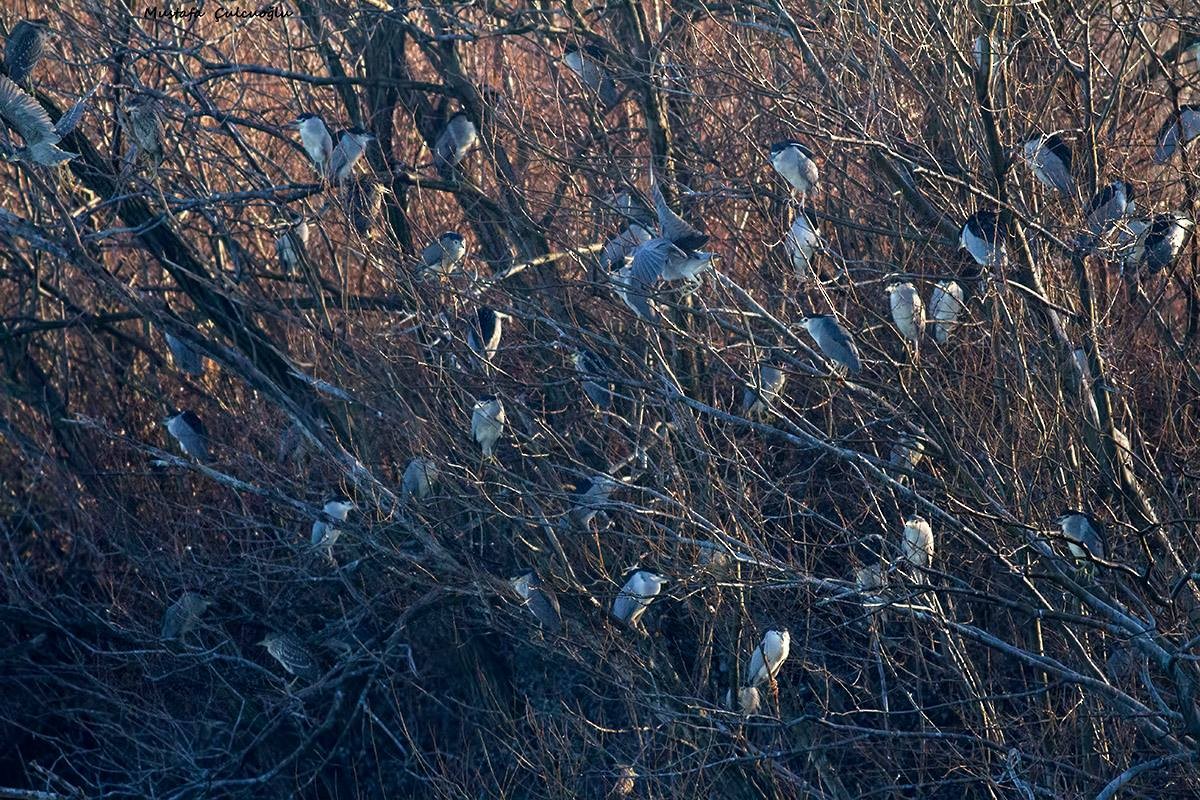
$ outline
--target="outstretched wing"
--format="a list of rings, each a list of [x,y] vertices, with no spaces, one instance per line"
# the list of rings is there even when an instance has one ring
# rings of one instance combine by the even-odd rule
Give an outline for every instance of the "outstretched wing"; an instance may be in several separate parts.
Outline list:
[[[651,179],[653,200],[659,221],[662,237],[685,251],[695,250],[701,247],[709,240],[708,236],[684,220],[669,207],[654,176],[652,170]]]
[[[0,76],[0,116],[14,129],[20,134],[26,146],[31,148],[38,143],[56,144],[59,139],[45,109],[32,97],[15,84],[12,80],[4,76]]]

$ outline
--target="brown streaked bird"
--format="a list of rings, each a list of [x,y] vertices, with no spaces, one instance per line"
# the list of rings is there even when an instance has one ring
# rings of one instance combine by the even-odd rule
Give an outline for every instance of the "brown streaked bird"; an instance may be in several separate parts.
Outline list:
[[[161,112],[158,102],[154,98],[146,96],[138,96],[127,102],[123,107],[124,115],[122,123],[126,133],[136,148],[136,156],[150,163],[155,173],[162,163],[164,156],[164,136]]]
[[[4,63],[7,74],[16,83],[23,84],[43,57],[48,43],[56,34],[50,27],[46,18],[19,21],[13,28],[5,44]]]
[[[377,181],[356,181],[351,184],[347,193],[347,213],[356,232],[361,236],[371,237],[376,222],[380,216],[383,207],[384,195],[391,193],[391,189]]]
[[[265,647],[270,655],[278,661],[289,674],[310,681],[315,681],[320,675],[320,668],[314,656],[297,637],[289,633],[270,633],[259,644]]]

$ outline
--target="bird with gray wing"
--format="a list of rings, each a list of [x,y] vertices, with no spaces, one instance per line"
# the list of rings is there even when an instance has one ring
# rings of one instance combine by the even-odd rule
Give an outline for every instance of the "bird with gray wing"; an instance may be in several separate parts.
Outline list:
[[[667,582],[668,578],[643,570],[638,570],[629,578],[613,603],[612,614],[615,618],[632,628],[638,628],[641,618]]]
[[[1075,185],[1072,173],[1072,153],[1070,147],[1060,133],[1055,132],[1047,135],[1038,134],[1030,137],[1023,143],[1021,151],[1024,159],[1032,170],[1036,179],[1044,185],[1059,192],[1067,200],[1074,194]]]
[[[466,113],[460,111],[451,116],[446,125],[434,144],[435,165],[448,181],[455,178],[455,169],[465,157],[478,143],[478,131],[476,125]]]
[[[13,28],[5,44],[4,59],[5,71],[10,79],[18,84],[24,84],[43,57],[49,43],[57,34],[50,28],[48,18],[20,20]]]
[[[564,65],[577,75],[585,87],[598,95],[606,111],[616,105],[619,99],[619,91],[605,65],[607,58],[605,51],[592,43],[581,47],[574,43],[568,43],[564,50],[563,61]]]
[[[900,282],[890,284],[887,289],[891,314],[897,328],[905,339],[912,343],[915,351],[919,354],[919,346],[926,324],[926,316],[924,304],[920,295],[911,282]]]
[[[350,183],[347,193],[347,212],[353,227],[358,235],[373,238],[375,225],[380,217],[383,207],[385,195],[391,194],[391,189],[382,183],[372,180],[358,180]]]
[[[571,491],[571,518],[581,527],[587,528],[594,518],[609,505],[611,496],[620,483],[606,475],[598,474],[576,480]]]
[[[1086,224],[1092,236],[1099,236],[1113,223],[1136,213],[1135,191],[1133,185],[1125,181],[1117,180],[1098,190],[1089,201],[1085,209]]]
[[[788,658],[790,651],[790,631],[786,628],[767,630],[760,643],[753,652],[744,685],[757,687],[775,680],[783,664]]]
[[[749,716],[758,713],[761,707],[761,696],[758,688],[754,686],[739,687],[737,706],[734,707],[732,689],[726,691],[724,706],[728,709],[739,711],[743,714]]]
[[[1090,558],[1106,559],[1106,549],[1102,527],[1096,518],[1082,511],[1070,509],[1059,516],[1055,521],[1060,527],[1061,532],[1073,557],[1081,564],[1088,562]]]
[[[793,266],[797,279],[806,282],[813,273],[812,267],[820,242],[818,220],[812,208],[801,206],[784,241],[785,249]]]
[[[61,138],[68,136],[74,131],[88,109],[90,101],[99,87],[98,84],[78,100],[55,122],[54,127],[55,134]]]
[[[402,498],[412,498],[419,502],[423,501],[431,494],[439,474],[439,469],[436,462],[428,458],[415,457],[407,464],[402,480]]]
[[[656,215],[641,193],[630,187],[619,183],[614,186],[612,194],[606,202],[622,218],[623,224],[636,224],[648,230],[656,224]]]
[[[572,360],[585,395],[600,411],[606,411],[612,408],[614,399],[613,384],[609,377],[612,373],[610,366],[603,358],[588,350],[580,348],[573,353]]]
[[[332,552],[332,548],[341,534],[341,529],[336,523],[345,523],[350,512],[356,509],[356,504],[349,498],[344,495],[337,495],[324,502],[323,513],[333,521],[327,521],[321,518],[314,520],[311,530],[310,542],[313,547],[323,547]]]
[[[920,515],[914,514],[905,520],[901,543],[901,553],[904,559],[913,567],[917,569],[925,569],[931,565],[934,554],[934,538],[932,528],[929,522]]]
[[[754,382],[745,384],[742,400],[742,412],[748,419],[765,420],[768,415],[769,408],[776,402],[786,382],[786,373],[777,365],[764,361],[758,367]]]
[[[813,152],[804,144],[796,140],[789,139],[773,143],[770,148],[770,163],[783,178],[803,196],[817,188],[819,175]]]
[[[483,458],[488,459],[494,457],[496,445],[503,433],[506,423],[506,414],[503,404],[497,397],[489,395],[480,398],[474,405],[472,413],[471,426],[471,433],[474,440],[480,445]]]
[[[212,601],[194,592],[185,592],[165,610],[163,618],[160,638],[164,640],[170,640],[184,637],[191,633],[197,626],[203,614],[212,605]]]
[[[508,580],[516,594],[521,598],[522,604],[538,621],[546,632],[553,634],[561,633],[562,623],[559,603],[556,594],[546,586],[534,571],[530,571]]]
[[[851,334],[831,315],[818,314],[802,318],[799,323],[815,341],[823,355],[835,363],[838,372],[855,374],[861,371],[861,362],[856,344]]]
[[[924,441],[923,428],[920,434],[915,434],[907,430],[901,432],[894,443],[889,454],[889,461],[890,465],[912,469],[916,468],[924,457],[926,447]]]
[[[421,251],[421,258],[425,269],[439,275],[445,275],[453,271],[466,255],[466,247],[464,237],[459,233],[452,231],[446,231]]]
[[[328,173],[333,153],[333,144],[332,137],[323,119],[315,113],[308,112],[300,115],[292,122],[292,126],[299,132],[304,149],[310,158],[318,175],[325,177]]]
[[[1156,137],[1156,148],[1152,159],[1159,164],[1166,163],[1174,154],[1181,143],[1186,143],[1200,135],[1200,104],[1180,105],[1178,112],[1173,111],[1167,120],[1161,127]]]
[[[184,340],[177,337],[168,331],[164,331],[164,338],[171,353],[176,368],[185,373],[195,376],[202,376],[204,371],[203,357],[189,344]]]
[[[943,280],[936,283],[931,294],[929,316],[931,320],[934,339],[940,344],[945,344],[958,324],[958,319],[964,308],[963,299],[964,295],[961,287],[955,280]]]
[[[285,273],[295,272],[307,256],[306,249],[310,236],[310,228],[306,220],[301,218],[286,226],[276,239],[275,244],[276,253],[281,267]]]
[[[632,223],[605,243],[601,251],[600,262],[605,273],[609,273],[626,266],[629,258],[639,246],[654,239],[653,235],[639,223]]]
[[[209,437],[204,425],[197,415],[188,410],[169,415],[164,421],[165,426],[170,434],[177,442],[184,454],[203,463],[209,461]]]
[[[341,183],[347,181],[351,176],[355,167],[364,154],[369,143],[376,137],[361,127],[355,126],[340,133],[337,144],[329,155],[327,174],[329,180]],[[314,145],[324,147],[324,142],[319,142]]]
[[[52,166],[74,158],[76,154],[64,151],[57,147],[60,137],[54,128],[45,109],[32,97],[6,76],[0,76],[0,118],[21,137],[24,144],[7,157],[13,160],[20,160],[47,166]]]
[[[289,674],[308,681],[314,681],[320,677],[320,667],[315,657],[295,635],[288,633],[270,633],[259,644],[265,647],[267,651]]]
[[[990,266],[998,268],[1004,264],[1007,254],[1005,240],[1007,236],[1007,227],[998,213],[991,211],[980,211],[968,218],[964,225],[960,238],[960,248],[966,249],[976,263],[982,266]]]
[[[506,313],[497,311],[485,305],[479,307],[475,316],[474,324],[469,324],[466,339],[469,349],[482,361],[489,364],[495,358],[501,339],[503,321],[512,318]]]
[[[1135,265],[1144,263],[1151,273],[1155,273],[1173,264],[1186,246],[1194,228],[1194,222],[1182,211],[1172,211],[1153,215],[1138,238],[1130,255],[1130,261]]]

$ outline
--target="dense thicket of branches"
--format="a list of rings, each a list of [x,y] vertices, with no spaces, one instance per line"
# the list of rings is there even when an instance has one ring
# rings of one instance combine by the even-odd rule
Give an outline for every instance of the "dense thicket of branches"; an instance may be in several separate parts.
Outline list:
[[[1118,177],[1134,184],[1141,210],[1197,212],[1197,148],[1152,162],[1157,128],[1200,93],[1200,66],[1185,46],[1200,28],[1192,3],[922,0],[436,4],[389,9],[377,2],[299,0],[285,19],[152,19],[100,3],[66,2],[50,24],[62,35],[32,78],[52,118],[99,83],[84,123],[60,145],[79,157],[55,169],[14,162],[0,168],[0,785],[65,797],[807,797],[1196,797],[1200,740],[1200,455],[1200,247],[1160,274],[1116,270],[1074,248],[1084,224],[1079,204],[1041,188],[1013,149],[1032,130],[1068,132],[1082,198]],[[717,266],[692,295],[664,294],[660,325],[636,319],[599,274],[595,253],[622,226],[609,201],[615,188],[647,189],[653,163],[671,202],[710,233]],[[358,172],[390,185],[385,219],[365,238],[347,222],[340,189],[319,182],[289,122],[305,110],[376,135]],[[771,141],[806,140],[821,166],[819,280],[798,281],[783,244],[797,199],[766,161]],[[968,294],[964,324],[944,347],[926,337],[917,359],[892,325],[884,287],[904,275],[927,297],[935,280],[957,278]],[[903,519],[915,509],[934,525],[934,565],[914,578],[893,570],[887,592],[859,594],[854,574],[875,555],[896,562]],[[750,717],[725,707],[765,629],[788,626],[792,656]],[[851,384],[834,377],[796,322],[809,312],[835,313],[856,337],[866,368]],[[999,274],[983,273],[957,245],[964,218],[990,207],[1012,219],[1011,258]],[[1065,507],[1087,507],[1107,528],[1108,556],[1084,568],[1072,563],[1052,521]],[[158,100],[167,144],[160,167],[133,157],[120,110],[135,95]],[[607,611],[634,567],[671,579],[636,631],[618,624]],[[609,111],[560,60],[567,44],[599,46],[622,97]],[[479,126],[481,142],[455,177],[433,167],[432,144],[460,108]],[[605,470],[623,481],[608,512],[585,529],[570,519],[572,481]],[[475,398],[493,392],[507,404],[509,426],[494,461],[483,462],[468,429]],[[543,632],[506,581],[534,568],[562,602],[562,633]],[[743,416],[742,385],[768,357],[785,366],[789,382],[763,423]],[[607,359],[620,400],[601,414],[584,397],[570,355],[580,345]],[[212,463],[181,458],[161,422],[176,407],[198,413],[212,433]],[[269,631],[292,631],[320,661],[320,679],[292,679],[258,644]],[[481,303],[512,314],[491,370],[467,351],[466,328]],[[464,233],[471,253],[462,272],[443,279],[421,274],[419,251],[445,229]],[[329,558],[308,540],[325,498],[345,491],[359,504]],[[186,591],[214,600],[195,632],[163,641],[163,612]],[[299,216],[311,221],[307,267],[286,271],[275,258],[274,239]],[[401,475],[413,456],[433,458],[441,478],[424,503],[402,498]],[[201,377],[175,369],[163,331],[187,341],[209,360]],[[923,429],[928,456],[912,471],[888,462],[894,443]],[[971,44],[990,31],[993,68],[979,69]],[[6,29],[36,8],[6,9]],[[433,345],[443,311],[452,335]]]

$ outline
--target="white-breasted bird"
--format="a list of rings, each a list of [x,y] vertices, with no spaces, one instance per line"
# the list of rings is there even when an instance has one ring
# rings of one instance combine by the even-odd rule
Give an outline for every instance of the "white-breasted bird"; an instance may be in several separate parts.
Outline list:
[[[289,224],[280,233],[275,242],[276,253],[283,271],[289,273],[294,272],[303,262],[306,257],[306,248],[310,235],[310,229],[306,220],[300,218]]]
[[[745,685],[757,687],[775,680],[790,651],[790,632],[784,628],[767,630],[760,643],[753,652],[747,673]]]
[[[1102,526],[1094,517],[1080,510],[1067,510],[1054,521],[1058,524],[1073,557],[1080,562],[1088,561],[1088,556],[1103,559],[1107,557]]]
[[[1005,240],[1007,236],[1007,228],[997,211],[978,211],[966,220],[960,236],[960,247],[965,249],[980,266],[1002,267],[1007,255]]]
[[[1098,236],[1106,230],[1112,223],[1136,213],[1135,191],[1133,185],[1123,180],[1119,180],[1110,183],[1097,191],[1089,201],[1085,209],[1086,226],[1092,235]]]
[[[1161,164],[1167,162],[1174,154],[1181,143],[1186,143],[1200,135],[1200,104],[1180,105],[1178,112],[1172,111],[1170,116],[1158,131],[1156,138],[1156,148],[1152,158],[1155,162]]]
[[[203,358],[188,342],[175,336],[168,331],[164,331],[164,338],[170,352],[176,368],[182,372],[195,376],[202,376],[204,371]]]
[[[920,515],[914,514],[905,520],[901,544],[901,553],[904,559],[912,566],[917,569],[929,568],[934,555],[934,538],[931,524]]]
[[[165,426],[170,434],[177,442],[184,454],[202,462],[207,462],[209,458],[209,438],[206,428],[197,415],[189,410],[185,410],[168,416],[164,421]]]
[[[958,319],[964,308],[962,288],[955,280],[939,280],[932,289],[929,313],[934,339],[941,344],[945,344],[958,324]]]
[[[497,311],[485,305],[479,307],[472,323],[468,325],[466,340],[469,348],[482,361],[489,362],[494,358],[498,350],[501,339],[503,321],[512,318],[506,313]]]
[[[459,233],[452,231],[446,231],[439,235],[437,239],[424,248],[421,253],[422,263],[427,270],[437,274],[447,274],[453,271],[466,255],[466,246],[464,237]]]
[[[862,367],[857,346],[850,332],[831,315],[819,314],[802,318],[799,323],[815,341],[823,355],[837,365],[838,371],[853,374],[859,373]]]
[[[764,361],[758,366],[753,382],[746,384],[743,391],[742,410],[744,415],[753,419],[765,419],[770,405],[776,402],[786,382],[786,374],[779,366]]]
[[[347,520],[349,513],[356,508],[356,504],[349,498],[343,495],[339,495],[330,498],[324,504],[323,508],[324,514],[331,518],[334,522],[328,522],[319,518],[315,520],[312,525],[310,539],[312,546],[332,548],[341,534],[341,530],[336,523],[343,523]]]
[[[622,484],[607,475],[597,474],[576,480],[570,493],[572,507],[570,513],[573,520],[582,527],[587,527],[596,516],[610,504],[611,495]]]
[[[820,244],[819,222],[813,210],[806,206],[801,206],[784,240],[785,248],[799,281],[807,281],[813,273],[812,267]]]
[[[913,343],[914,348],[918,349],[926,324],[926,316],[924,304],[920,295],[911,282],[891,283],[887,288],[890,309],[893,321],[903,337]]]
[[[1154,215],[1139,236],[1129,258],[1135,265],[1144,263],[1152,274],[1172,265],[1186,245],[1195,226],[1193,221],[1182,211],[1172,211]]]
[[[438,464],[430,458],[413,457],[407,465],[402,480],[402,497],[406,499],[411,498],[419,502],[423,501],[431,494],[439,474]]]
[[[540,578],[535,571],[530,571],[510,579],[509,584],[520,598],[524,607],[529,610],[547,632],[554,634],[560,633],[562,626],[560,606],[556,595]]]
[[[450,117],[445,127],[435,142],[434,149],[435,164],[441,172],[449,178],[453,176],[454,169],[476,145],[478,141],[478,131],[475,124],[466,113],[460,111]]]
[[[1072,170],[1072,153],[1069,145],[1059,132],[1040,134],[1032,136],[1023,143],[1021,151],[1023,158],[1032,170],[1036,179],[1044,185],[1059,192],[1065,198],[1069,198],[1074,194],[1075,186]]]
[[[337,143],[328,159],[328,178],[333,181],[342,182],[350,178],[356,165],[363,155],[369,143],[375,139],[374,135],[357,126],[341,132]]]
[[[926,448],[923,435],[904,430],[897,437],[889,453],[889,463],[893,465],[912,469],[918,466],[924,455]]]
[[[480,446],[484,458],[493,458],[496,445],[503,433],[506,422],[506,414],[502,403],[497,397],[489,395],[480,398],[474,405],[471,422],[471,435]]]
[[[813,152],[804,143],[791,139],[775,142],[770,148],[770,162],[776,171],[803,196],[816,189],[818,185],[819,173]]]
[[[313,164],[316,171],[321,177],[326,177],[334,149],[332,137],[323,119],[315,113],[308,112],[300,115],[291,123],[299,132],[303,146]]]
[[[39,102],[7,77],[0,75],[0,118],[21,136],[23,145],[15,150],[10,157],[15,160],[23,160],[42,165],[51,166],[75,158],[76,154],[64,151],[57,146],[61,138],[51,122],[48,114]]]
[[[736,710],[747,716],[756,714],[761,707],[761,696],[758,688],[754,686],[739,687],[737,705],[734,705],[732,689],[727,690],[725,697],[725,707],[731,710]]]
[[[612,612],[614,617],[630,627],[637,628],[641,618],[668,580],[666,577],[642,570],[637,570],[627,581],[613,603]]]
[[[588,44],[581,47],[573,42],[567,44],[564,49],[563,62],[569,69],[577,75],[584,86],[599,96],[605,110],[612,108],[619,101],[619,91],[605,64],[607,58],[603,49],[594,44]]]

